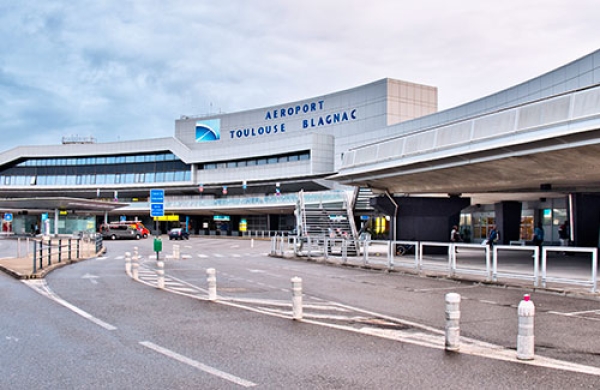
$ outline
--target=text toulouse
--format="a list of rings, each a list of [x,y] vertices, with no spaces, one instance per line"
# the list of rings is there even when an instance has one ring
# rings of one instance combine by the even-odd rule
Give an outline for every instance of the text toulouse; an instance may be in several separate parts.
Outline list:
[[[324,100],[314,102],[268,111],[265,116],[265,120],[273,120],[273,119],[290,117],[301,114],[306,114],[312,112],[324,110]],[[344,111],[326,115],[302,120],[302,128],[318,127],[357,119],[356,114],[356,108],[348,112]],[[229,130],[230,138],[243,138],[259,136],[270,134],[282,133],[286,131],[285,123],[278,124],[234,130]]]

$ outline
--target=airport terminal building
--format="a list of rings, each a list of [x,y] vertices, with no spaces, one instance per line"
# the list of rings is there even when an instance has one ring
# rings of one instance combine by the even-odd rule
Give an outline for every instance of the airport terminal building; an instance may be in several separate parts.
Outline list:
[[[493,130],[495,114],[514,111],[517,119],[524,117],[523,110],[538,106],[541,121],[553,114],[544,108],[560,99],[581,100],[592,107],[586,117],[585,148],[593,148],[598,142],[596,118],[600,101],[600,53],[596,52],[556,70],[495,94],[455,108],[438,112],[436,87],[385,78],[362,86],[294,102],[240,112],[181,117],[175,121],[174,137],[107,143],[73,136],[56,145],[23,145],[0,153],[0,210],[3,216],[3,230],[29,234],[38,224],[56,234],[69,234],[75,231],[96,231],[100,223],[124,220],[138,220],[163,232],[175,226],[187,228],[191,234],[236,235],[264,232],[271,234],[294,231],[300,234],[329,234],[342,231],[355,237],[366,232],[384,239],[410,239],[447,240],[451,225],[460,223],[464,236],[473,242],[485,238],[491,225],[498,225],[507,232],[506,240],[530,240],[534,224],[543,223],[549,241],[557,241],[556,228],[568,219],[574,232],[592,229],[595,241],[586,236],[585,244],[598,245],[600,181],[595,181],[596,162],[591,160],[588,169],[594,173],[580,175],[586,182],[562,187],[560,177],[547,178],[552,185],[536,189],[510,187],[466,194],[444,188],[433,190],[424,177],[421,189],[412,178],[421,171],[414,169],[405,189],[391,167],[376,180],[358,179],[355,167],[372,162],[375,151],[391,148],[387,153],[397,161],[413,158],[409,148],[436,159],[436,149],[423,144],[427,142],[453,142],[455,132],[439,130],[449,127],[455,128],[483,118]],[[150,190],[164,190],[164,215],[153,217]],[[568,116],[577,111],[578,103],[570,103]],[[436,138],[418,137],[436,129]],[[581,147],[582,137],[573,141],[572,148]],[[464,150],[471,151],[477,143],[472,141]],[[404,139],[401,146],[393,140]]]

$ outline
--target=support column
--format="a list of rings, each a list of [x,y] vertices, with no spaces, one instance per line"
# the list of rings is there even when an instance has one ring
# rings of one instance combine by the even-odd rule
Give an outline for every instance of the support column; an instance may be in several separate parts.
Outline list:
[[[427,197],[393,197],[394,201],[397,203],[396,240],[442,241],[449,241],[452,226],[459,223],[461,210],[470,205],[470,198],[463,198],[456,196],[443,198]],[[394,215],[396,208],[388,197],[377,197],[371,199],[371,206],[387,215]]]
[[[60,214],[58,209],[55,209],[54,212],[54,235],[57,236],[58,236],[59,224],[59,214]]]
[[[522,202],[510,201],[506,201],[495,204],[495,218],[497,230],[500,232],[500,239],[499,244],[507,244],[511,241],[516,241],[520,239],[520,230],[522,206]]]
[[[600,196],[595,194],[575,193],[569,195],[568,202],[572,238],[575,246],[592,247],[598,247],[599,243],[600,223]]]

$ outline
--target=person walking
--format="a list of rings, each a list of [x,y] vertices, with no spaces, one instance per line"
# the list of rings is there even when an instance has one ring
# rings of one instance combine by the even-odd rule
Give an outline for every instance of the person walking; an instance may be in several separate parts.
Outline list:
[[[543,226],[541,222],[540,221],[534,230],[533,240],[533,244],[536,245],[541,248],[542,245],[544,241],[545,232],[544,231]]]
[[[457,225],[454,225],[450,233],[450,241],[454,244],[458,243],[463,241],[458,227]],[[455,248],[455,252],[458,253],[458,250],[459,249]]]
[[[488,236],[487,243],[492,249],[493,245],[499,241],[499,233],[497,230],[495,225],[492,225]]]
[[[569,228],[568,221],[564,221],[558,228],[558,233],[560,242],[560,246],[568,246],[569,244]]]

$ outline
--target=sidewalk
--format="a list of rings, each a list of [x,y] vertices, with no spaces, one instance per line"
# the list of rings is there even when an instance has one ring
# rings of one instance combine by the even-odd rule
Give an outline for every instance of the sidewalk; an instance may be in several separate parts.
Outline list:
[[[35,273],[32,253],[24,257],[12,257],[0,258],[0,271],[18,279],[29,279],[44,278],[47,274],[55,269],[62,267],[66,265],[90,258],[99,255],[95,251],[95,243],[81,241],[80,256],[77,258],[69,258],[68,252],[61,253],[61,258],[59,262],[58,252],[52,253],[49,265],[48,257],[45,253],[41,262],[42,266],[40,268],[40,259],[36,258]],[[53,244],[59,240],[53,240]],[[103,247],[100,254],[104,249]]]

